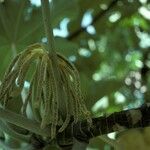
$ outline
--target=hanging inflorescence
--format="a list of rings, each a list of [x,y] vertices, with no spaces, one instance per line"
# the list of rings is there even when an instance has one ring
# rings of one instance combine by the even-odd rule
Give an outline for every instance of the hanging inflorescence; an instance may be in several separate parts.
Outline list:
[[[52,59],[50,57],[48,53],[41,44],[35,44],[30,46],[25,50],[18,54],[13,60],[5,74],[0,89],[0,99],[1,103],[4,107],[6,106],[10,96],[12,96],[14,92],[19,88],[18,93],[21,93],[22,89],[23,89],[27,74],[31,64],[34,61],[36,68],[31,78],[30,83],[28,94],[22,106],[22,114],[26,115],[27,105],[31,105],[32,110],[35,120],[41,122],[41,128],[47,127],[46,126],[51,124],[51,135],[50,133],[51,138],[54,138],[56,134],[56,126],[60,125],[61,120],[62,121],[61,126],[58,131],[61,132],[66,128],[69,123],[72,117],[75,123],[82,118],[87,119],[88,122],[91,123],[91,119],[90,114],[85,105],[81,92],[80,81],[78,72],[74,65],[67,60],[63,55],[57,54],[58,69],[60,77],[60,81],[59,82],[65,98],[62,102],[59,100],[58,93],[60,93],[58,86],[57,88],[56,80],[52,63]],[[61,108],[61,103],[65,104],[65,118],[61,118],[61,114],[59,113]]]

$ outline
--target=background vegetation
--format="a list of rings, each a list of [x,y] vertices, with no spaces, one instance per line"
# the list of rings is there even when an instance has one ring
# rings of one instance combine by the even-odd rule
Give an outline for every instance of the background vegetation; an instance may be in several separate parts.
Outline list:
[[[150,79],[148,74],[150,66],[150,3],[146,0],[54,0],[52,5],[53,9],[53,18],[52,23],[54,30],[55,40],[57,48],[57,51],[64,55],[76,65],[80,73],[82,88],[87,106],[92,113],[94,117],[108,114],[125,109],[138,107],[145,102],[149,102],[150,91]],[[0,0],[0,6],[5,2],[7,10],[0,9],[0,79],[2,80],[5,70],[14,56],[26,47],[31,44],[39,42],[47,42],[44,33],[40,5],[38,0],[31,1],[25,0]],[[91,150],[107,150],[114,149],[98,137],[91,140],[88,149]],[[10,104],[10,109],[16,112],[20,101],[17,100]],[[7,135],[9,145],[16,148],[17,146],[11,138]],[[139,140],[145,142],[147,138],[143,140],[144,130],[136,133],[138,133],[136,137],[143,137]],[[115,133],[108,136],[114,137],[118,137],[125,133]],[[26,89],[29,84],[27,80],[26,85]],[[21,99],[20,97],[15,99]]]

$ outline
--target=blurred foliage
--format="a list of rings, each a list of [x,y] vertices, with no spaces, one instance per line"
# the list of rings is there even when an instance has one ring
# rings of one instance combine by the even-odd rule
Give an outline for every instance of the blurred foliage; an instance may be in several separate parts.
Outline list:
[[[91,23],[95,16],[100,12],[107,10],[111,0],[63,0],[54,0],[53,7],[53,16],[52,23],[54,30],[54,35],[57,32],[55,39],[57,51],[63,54],[75,64],[80,73],[82,88],[87,106],[91,111],[94,116],[99,116],[103,114],[107,114],[124,109],[136,107],[140,106],[143,103],[149,101],[150,85],[150,79],[148,75],[150,66],[150,3],[146,0],[127,0],[125,1],[119,0],[114,7],[98,18],[98,20],[92,24]],[[29,45],[38,42],[46,42],[44,35],[40,6],[38,7],[29,1],[27,0],[5,0],[0,2],[0,58],[1,62],[0,69],[0,81],[2,78],[4,73],[12,58],[19,52]],[[91,140],[88,150],[112,150],[113,148],[106,144],[99,137]],[[120,143],[125,141],[124,137],[129,139],[129,143],[125,145],[134,145],[132,139],[139,137],[138,138],[138,145],[145,137],[149,144],[149,136],[145,134],[143,138],[138,130],[132,134],[131,130],[130,137],[128,133],[120,139]],[[10,103],[9,106],[11,110],[18,112],[16,105],[20,105],[20,97],[16,97],[14,102]],[[73,33],[80,28],[83,30],[80,34],[75,35],[70,41],[68,37]],[[87,25],[84,30],[83,28],[83,23]],[[51,150],[55,148],[47,148]],[[66,18],[68,21],[64,22]]]
[[[140,150],[149,150],[150,148],[150,143],[149,138],[150,134],[149,131],[150,133],[150,128],[148,127],[142,130],[139,130],[133,129],[129,131],[123,132],[117,137],[118,147],[117,146],[116,150],[126,150],[128,149],[133,150],[137,149]],[[132,139],[137,139],[135,140]]]

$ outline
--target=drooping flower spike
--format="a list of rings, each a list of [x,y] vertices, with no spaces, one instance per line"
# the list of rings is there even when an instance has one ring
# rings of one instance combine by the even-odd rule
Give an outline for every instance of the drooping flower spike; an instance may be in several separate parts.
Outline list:
[[[30,85],[28,93],[24,102],[22,105],[22,114],[26,116],[27,104],[31,105],[32,110],[35,120],[41,123],[41,128],[47,127],[46,126],[51,124],[51,131],[50,135],[53,139],[56,135],[56,126],[60,126],[58,131],[61,132],[66,128],[69,123],[71,118],[73,118],[75,123],[81,119],[81,118],[86,119],[91,124],[91,118],[90,114],[85,105],[81,92],[80,81],[78,72],[74,65],[70,62],[63,56],[57,53],[58,70],[60,75],[60,81],[56,81],[54,73],[54,69],[52,65],[52,61],[48,53],[45,49],[43,45],[38,43],[30,46],[15,57],[5,73],[0,90],[0,101],[5,108],[9,99],[13,92],[18,88],[18,94],[20,94],[24,86],[27,74],[32,63],[34,62],[36,67],[30,81]],[[65,113],[65,120],[59,112],[61,111],[61,101],[58,101],[58,88],[56,82],[60,82],[62,87],[61,88],[64,95],[66,96],[64,102],[62,101],[65,105],[64,111]],[[61,126],[59,125],[62,120]]]

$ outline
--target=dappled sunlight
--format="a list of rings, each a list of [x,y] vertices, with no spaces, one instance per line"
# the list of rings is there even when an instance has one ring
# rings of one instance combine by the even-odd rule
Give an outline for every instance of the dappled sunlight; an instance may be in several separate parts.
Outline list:
[[[82,27],[86,27],[90,25],[92,21],[92,12],[93,11],[89,10],[86,12],[85,13],[83,16],[81,24]]]
[[[81,48],[78,50],[79,54],[80,55],[86,57],[90,57],[91,56],[91,52],[87,49],[83,48]]]
[[[70,20],[68,18],[64,18],[60,23],[60,28],[58,29],[59,28],[54,28],[53,30],[54,36],[65,37],[67,37],[69,33],[67,27],[68,24]]]
[[[102,98],[96,102],[92,108],[93,113],[94,112],[98,112],[100,109],[104,109],[108,107],[109,105],[108,97],[106,96]]]
[[[112,133],[107,134],[108,137],[112,139],[117,139],[115,138],[117,133],[116,132],[112,132]]]
[[[88,25],[86,29],[89,34],[96,34],[96,31],[94,26],[90,25],[89,26]]]
[[[150,34],[149,34],[145,32],[141,32],[140,30],[136,29],[136,33],[138,37],[140,40],[140,41],[139,45],[143,48],[145,48],[150,47]]]
[[[143,6],[139,8],[139,13],[144,17],[149,20],[150,20],[150,10]]]
[[[42,6],[41,5],[41,1],[39,0],[30,0],[32,4],[38,7]],[[49,2],[52,2],[52,0],[49,0]]]
[[[118,92],[117,91],[114,95],[115,99],[115,103],[118,104],[125,103],[126,99],[124,95],[122,93]]]
[[[86,31],[90,34],[96,34],[96,30],[94,26],[92,25],[91,24],[91,23],[93,19],[92,14],[92,10],[87,10],[89,11],[85,12],[85,14],[84,14],[82,19],[81,26],[84,28],[86,28]]]
[[[110,15],[112,16],[109,16],[109,21],[113,23],[117,21],[121,18],[121,13],[119,12],[115,12]]]

